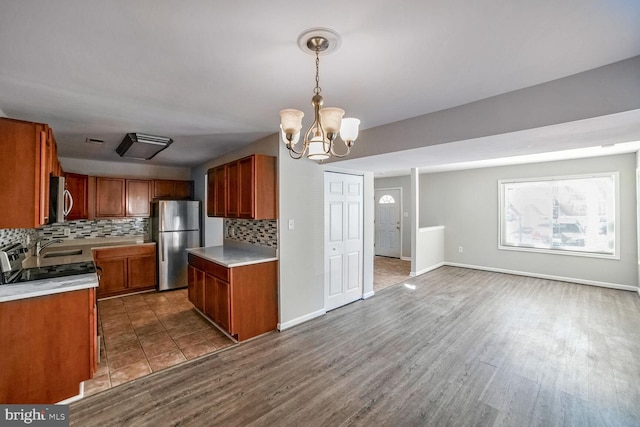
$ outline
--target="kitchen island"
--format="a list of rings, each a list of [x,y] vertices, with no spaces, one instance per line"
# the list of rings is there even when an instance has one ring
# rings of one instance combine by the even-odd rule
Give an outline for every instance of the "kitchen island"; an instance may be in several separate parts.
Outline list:
[[[188,249],[188,285],[189,299],[200,313],[211,321],[221,330],[237,341],[242,341],[276,329],[278,318],[278,262],[275,250],[270,248],[226,242],[225,245],[202,248]]]

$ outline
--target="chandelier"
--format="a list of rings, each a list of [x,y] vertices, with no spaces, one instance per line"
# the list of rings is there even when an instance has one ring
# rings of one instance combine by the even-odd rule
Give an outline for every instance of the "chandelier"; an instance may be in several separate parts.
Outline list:
[[[311,100],[311,104],[314,109],[314,120],[304,135],[303,140],[299,143],[302,124],[303,112],[295,109],[287,109],[280,111],[282,138],[292,158],[299,159],[306,155],[310,160],[323,160],[333,156],[340,158],[348,155],[358,136],[359,119],[353,118],[343,118],[345,112],[342,108],[328,107],[323,107],[324,102],[319,84],[319,59],[320,53],[327,54],[337,49],[340,43],[340,36],[332,30],[323,28],[315,28],[303,32],[298,38],[298,44],[302,50],[315,55],[315,61],[316,69],[314,94]],[[336,152],[334,143],[339,134],[346,148]]]

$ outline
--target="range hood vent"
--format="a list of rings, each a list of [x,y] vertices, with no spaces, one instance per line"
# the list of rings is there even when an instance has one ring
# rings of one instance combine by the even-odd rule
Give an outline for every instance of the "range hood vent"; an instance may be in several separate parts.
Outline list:
[[[128,133],[115,151],[122,157],[143,160],[150,160],[157,154],[168,147],[173,141],[171,138],[144,134],[140,133]]]

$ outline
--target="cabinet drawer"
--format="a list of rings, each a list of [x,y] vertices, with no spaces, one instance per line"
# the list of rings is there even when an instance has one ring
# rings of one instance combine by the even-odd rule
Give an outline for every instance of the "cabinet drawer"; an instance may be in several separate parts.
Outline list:
[[[223,266],[219,264],[204,259],[199,257],[192,254],[188,254],[188,260],[189,264],[219,279],[224,281],[229,282],[230,273],[230,269]]]
[[[188,263],[194,267],[200,270],[205,271],[207,262],[203,259],[192,254],[188,254]]]
[[[205,271],[209,274],[217,278],[226,282],[229,282],[229,275],[230,269],[213,262],[208,262],[207,260]]]

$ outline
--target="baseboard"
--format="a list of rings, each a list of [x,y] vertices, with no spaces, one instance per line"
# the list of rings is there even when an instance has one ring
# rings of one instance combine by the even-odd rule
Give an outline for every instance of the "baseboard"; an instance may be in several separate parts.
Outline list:
[[[372,291],[364,293],[362,299],[367,299],[373,296],[374,296],[375,293],[372,289]]]
[[[322,309],[302,316],[283,323],[278,323],[277,327],[279,331],[282,331],[290,328],[323,315],[326,314],[326,310],[324,308]]]
[[[603,282],[574,278],[551,275],[528,272],[480,266],[457,263],[445,262],[444,265],[479,270],[501,273],[538,278],[573,283],[621,290],[630,291],[637,291],[640,295],[640,290],[638,287],[613,283]]]
[[[84,396],[84,382],[81,382],[79,386],[79,394],[71,397],[62,401],[55,403],[55,405],[68,405],[73,402],[81,400]]]
[[[411,261],[411,257],[409,257],[401,256],[400,259],[406,261]]]
[[[410,272],[410,277],[415,277],[423,274],[436,269],[446,264],[443,262],[440,263],[436,264],[426,268],[417,272]]]

